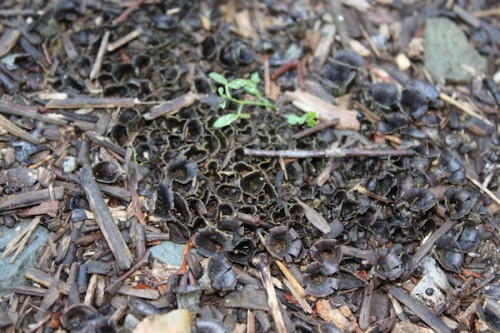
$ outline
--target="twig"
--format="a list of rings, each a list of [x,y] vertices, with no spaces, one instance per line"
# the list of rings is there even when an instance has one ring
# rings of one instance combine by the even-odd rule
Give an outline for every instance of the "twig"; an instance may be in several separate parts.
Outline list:
[[[60,186],[53,189],[54,194],[53,197],[48,189],[40,190],[17,194],[12,198],[4,200],[0,204],[0,211],[8,210],[30,206],[32,206],[44,202],[48,200],[62,200],[64,193],[64,187]]]
[[[13,123],[8,119],[0,114],[0,128],[1,128],[7,132],[22,139],[23,140],[34,144],[38,144],[39,140],[23,130]]]
[[[405,305],[412,310],[415,314],[432,328],[439,333],[451,333],[451,331],[439,317],[438,317],[428,308],[413,297],[401,289],[397,287],[393,286],[389,286],[389,291],[397,300]]]
[[[119,268],[124,270],[130,268],[132,261],[132,255],[125,242],[102,196],[102,194],[93,176],[90,165],[86,164],[81,170],[80,177],[80,182],[83,189],[89,202],[90,207],[96,218],[96,221],[109,247],[115,258]]]
[[[125,108],[131,108],[135,106],[138,102],[138,100],[131,98],[102,98],[83,97],[79,98],[69,98],[61,100],[53,99],[49,101],[46,105],[46,109],[71,109],[94,108],[116,108],[120,107]]]
[[[254,258],[252,262],[258,267],[261,279],[264,286],[266,290],[268,297],[268,303],[271,310],[271,313],[275,323],[277,332],[280,333],[285,333],[287,332],[285,324],[282,315],[279,302],[277,298],[276,294],[271,278],[271,274],[269,268],[267,256],[262,254]]]
[[[1,257],[2,260],[6,258],[9,254],[10,255],[15,249],[16,251],[12,258],[10,259],[9,263],[13,263],[23,249],[25,245],[31,236],[32,233],[36,228],[40,222],[40,216],[36,216],[32,221],[27,227],[8,244],[5,249]]]
[[[449,96],[443,93],[440,93],[440,97],[443,101],[456,107],[460,110],[471,116],[478,118],[482,120],[492,127],[493,123],[479,114],[478,114],[474,111],[465,105],[455,100]]]
[[[92,80],[96,78],[99,73],[101,69],[104,56],[107,50],[107,46],[109,39],[110,35],[110,31],[105,31],[104,35],[103,35],[96,59],[89,75],[89,78]]]
[[[177,112],[182,108],[190,106],[193,103],[203,97],[203,95],[197,94],[190,92],[185,94],[172,100],[166,102],[160,105],[153,107],[150,112],[144,114],[144,119],[148,120],[152,120],[164,115],[169,114],[173,114]]]
[[[303,310],[304,312],[309,314],[313,312],[312,308],[311,307],[307,302],[305,298],[299,294],[297,288],[296,290],[296,286],[292,284],[289,280],[285,278],[283,281],[284,284],[289,290],[293,296],[297,301]]]
[[[0,101],[0,113],[9,114],[27,118],[32,119],[39,120],[43,122],[48,123],[59,125],[66,125],[69,123],[64,120],[62,116],[54,114],[42,114],[37,112],[36,108],[8,102],[4,101]]]
[[[297,76],[299,84],[301,90],[306,90],[302,63],[298,60],[294,60],[294,61],[289,62],[282,65],[270,76],[271,80],[275,80],[286,73],[287,72],[293,69],[297,69]]]
[[[493,8],[479,11],[473,12],[472,15],[477,18],[483,18],[491,16],[500,16],[500,7],[496,7],[498,8]]]
[[[28,9],[21,10],[11,9],[3,9],[5,10],[0,10],[0,16],[4,17],[13,16],[32,16],[37,14],[36,10]]]
[[[472,177],[467,174],[466,177],[476,186],[482,191],[485,193],[493,200],[499,205],[500,205],[500,199],[491,191],[486,187],[484,186],[478,181]]]
[[[114,26],[115,25],[126,20],[129,16],[141,6],[145,1],[146,0],[138,0],[130,3],[130,5],[112,22]]]
[[[107,51],[111,52],[128,43],[139,36],[143,33],[143,29],[139,27],[139,29],[134,30],[112,43],[108,44]]]
[[[340,120],[336,119],[326,121],[319,124],[315,126],[304,130],[294,134],[292,137],[293,139],[297,139],[314,134],[315,133],[323,130],[327,128],[332,127],[338,124]]]
[[[338,148],[314,150],[272,150],[250,149],[244,148],[244,154],[250,156],[274,157],[291,158],[314,158],[337,157],[378,157],[401,156],[412,156],[416,154],[413,150],[399,149],[401,150],[377,150],[355,149],[342,149]]]
[[[435,244],[439,239],[453,228],[456,224],[458,220],[448,220],[437,230],[429,237],[425,243],[421,245],[421,246],[413,256],[410,262],[410,271],[406,274],[411,274],[418,265],[423,258],[431,251]]]
[[[94,132],[86,132],[86,136],[93,142],[110,150],[114,152],[120,156],[124,157],[126,153],[126,149],[114,143],[109,139],[103,136],[99,135]]]
[[[328,1],[330,12],[330,14],[334,17],[335,23],[338,28],[339,35],[341,40],[341,43],[344,49],[350,49],[349,35],[348,32],[347,25],[345,20],[345,16],[343,15],[342,4],[339,0],[330,0]]]
[[[279,260],[275,260],[275,263],[284,275],[294,287],[299,295],[304,298],[306,294],[302,286],[296,279],[292,274],[284,263]]]

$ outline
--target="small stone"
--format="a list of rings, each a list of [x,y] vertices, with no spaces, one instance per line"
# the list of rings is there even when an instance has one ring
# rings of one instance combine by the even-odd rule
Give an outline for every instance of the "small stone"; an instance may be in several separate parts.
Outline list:
[[[162,263],[167,264],[173,266],[179,267],[182,265],[183,257],[182,253],[185,245],[174,243],[170,241],[164,241],[158,245],[151,247],[151,254],[153,258]]]
[[[464,33],[458,26],[448,19],[442,18],[432,18],[426,20],[424,45],[425,53],[425,67],[436,80],[444,80],[449,83],[462,84],[467,84],[472,80],[473,76],[470,71],[465,70],[464,67],[469,67],[474,69],[477,74],[485,73],[486,65],[486,61],[469,43]]]
[[[350,39],[350,45],[354,52],[363,57],[367,57],[370,56],[370,50],[366,48],[363,44],[358,41],[354,39]]]
[[[63,163],[63,169],[64,173],[71,173],[75,171],[77,167],[77,159],[73,156],[66,156]]]
[[[398,54],[396,58],[396,62],[399,70],[404,71],[410,68],[411,64],[411,63],[407,56],[406,55],[401,53],[402,54]]]

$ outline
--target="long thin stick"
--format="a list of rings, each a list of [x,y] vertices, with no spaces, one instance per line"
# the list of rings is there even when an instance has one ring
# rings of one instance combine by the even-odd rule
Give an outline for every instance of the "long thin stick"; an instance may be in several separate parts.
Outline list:
[[[310,135],[323,130],[327,128],[332,127],[338,124],[339,123],[339,119],[334,119],[332,120],[326,121],[319,124],[315,126],[304,130],[294,134],[291,138],[298,139]]]
[[[39,144],[39,140],[23,130],[13,123],[8,119],[1,115],[0,116],[0,128],[2,128],[7,132],[24,140],[25,141],[35,144]]]
[[[96,59],[89,75],[89,78],[92,80],[96,78],[99,73],[101,69],[104,56],[105,55],[107,51],[107,47],[110,35],[110,31],[106,31],[102,39],[100,47],[97,54]]]
[[[406,149],[396,150],[377,150],[355,149],[342,149],[337,148],[333,149],[309,150],[276,150],[244,149],[244,154],[251,156],[276,157],[289,158],[318,158],[331,157],[357,157],[364,156],[371,157],[406,156],[411,156],[415,155],[415,151]]]

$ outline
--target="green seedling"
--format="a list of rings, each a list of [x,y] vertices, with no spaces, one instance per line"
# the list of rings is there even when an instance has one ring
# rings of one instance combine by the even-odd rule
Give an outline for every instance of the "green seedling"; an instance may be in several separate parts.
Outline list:
[[[300,125],[307,124],[307,126],[311,127],[316,125],[317,124],[316,119],[317,115],[315,111],[311,111],[306,113],[301,116],[296,116],[298,115],[292,114],[288,115],[287,120],[290,125]]]
[[[249,80],[240,78],[229,81],[222,75],[214,72],[209,74],[210,78],[221,85],[217,91],[220,96],[224,98],[219,105],[222,109],[226,109],[228,101],[237,105],[237,109],[236,113],[229,113],[217,119],[213,125],[216,128],[221,128],[229,125],[239,119],[246,119],[251,116],[247,113],[243,113],[243,108],[248,105],[259,106],[269,108],[274,110],[275,106],[271,103],[259,93],[257,86],[260,81],[259,73],[253,73]],[[241,89],[247,94],[255,97],[251,100],[241,100],[233,97],[231,91]]]

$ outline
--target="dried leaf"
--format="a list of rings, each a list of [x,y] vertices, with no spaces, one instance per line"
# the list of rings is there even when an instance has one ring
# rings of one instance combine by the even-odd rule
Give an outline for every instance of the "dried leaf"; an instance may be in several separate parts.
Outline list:
[[[305,215],[309,222],[311,223],[322,232],[326,234],[330,232],[331,228],[325,218],[308,205],[298,199],[295,200],[301,205],[304,210]]]

